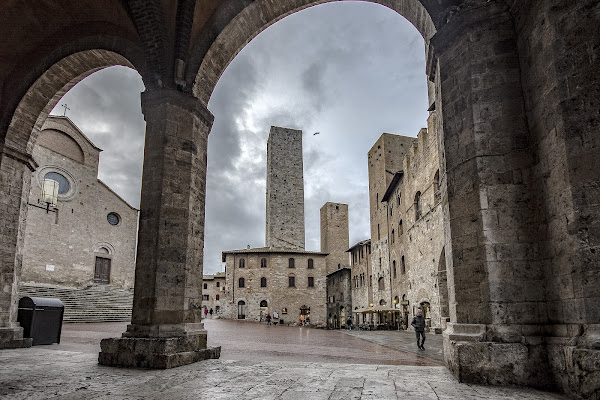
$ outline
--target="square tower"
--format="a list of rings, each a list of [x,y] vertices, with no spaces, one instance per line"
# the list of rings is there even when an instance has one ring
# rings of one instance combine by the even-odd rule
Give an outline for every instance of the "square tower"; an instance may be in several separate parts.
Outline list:
[[[266,202],[266,247],[300,250],[305,250],[303,165],[302,142],[302,131],[288,128],[272,126],[270,132],[267,144],[267,179]]]
[[[320,221],[321,227],[320,231],[321,239],[321,252],[329,253],[326,260],[326,272],[329,274],[341,268],[349,266],[349,255],[347,251],[349,247],[349,234],[348,205],[346,204],[327,202],[320,210]]]

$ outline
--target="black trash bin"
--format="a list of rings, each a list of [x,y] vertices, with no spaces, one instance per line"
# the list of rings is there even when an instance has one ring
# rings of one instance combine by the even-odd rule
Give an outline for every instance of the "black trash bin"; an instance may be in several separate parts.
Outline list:
[[[56,343],[60,343],[62,325],[64,310],[64,306],[60,299],[54,298],[28,297],[24,297],[19,300],[17,320],[24,329],[24,337],[33,338],[33,345],[44,345]]]

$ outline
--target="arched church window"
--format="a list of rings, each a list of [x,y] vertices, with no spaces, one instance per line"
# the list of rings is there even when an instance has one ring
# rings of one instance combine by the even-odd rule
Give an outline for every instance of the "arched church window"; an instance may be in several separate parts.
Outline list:
[[[262,258],[261,261],[261,268],[266,268],[267,266],[267,260],[266,258]]]
[[[237,285],[241,288],[244,288],[245,286],[245,279],[243,278],[239,278],[239,282],[238,280],[239,285]]]
[[[263,287],[267,287],[267,278],[265,277],[261,277],[261,281],[260,286]]]
[[[239,259],[239,268],[245,268],[245,259],[241,258],[243,259]]]

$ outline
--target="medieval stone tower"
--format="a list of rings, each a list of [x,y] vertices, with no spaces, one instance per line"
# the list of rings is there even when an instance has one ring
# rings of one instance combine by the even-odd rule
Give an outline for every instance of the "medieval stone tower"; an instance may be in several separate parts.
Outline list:
[[[267,144],[267,178],[266,201],[266,247],[300,250],[305,250],[303,162],[302,147],[302,131],[293,129],[272,126],[270,132]]]
[[[348,205],[346,204],[327,202],[320,210],[320,218],[321,248],[321,252],[329,253],[326,263],[326,272],[329,274],[342,267],[349,266],[349,255],[347,251],[349,247],[349,232]]]

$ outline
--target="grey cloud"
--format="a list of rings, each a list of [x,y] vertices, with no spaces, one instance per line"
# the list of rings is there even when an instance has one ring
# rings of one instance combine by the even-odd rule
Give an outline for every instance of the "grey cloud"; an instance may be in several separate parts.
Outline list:
[[[382,132],[389,132],[414,136],[425,123],[427,116],[426,84],[423,40],[412,26],[387,8],[367,2],[336,2],[313,7],[285,18],[266,30],[248,44],[233,61],[218,82],[209,104],[215,120],[209,139],[206,209],[204,273],[214,273],[221,270],[221,252],[250,245],[264,246],[266,142],[271,124],[304,130],[305,206],[307,248],[319,250],[319,209],[327,201],[349,203],[350,245],[370,236],[368,204],[367,164],[366,153]],[[143,86],[137,74],[123,68],[111,68],[87,78],[65,98],[71,109],[68,115],[103,150],[99,177],[134,205],[138,205],[143,149],[144,122],[140,107],[139,94]]]

